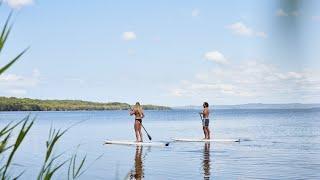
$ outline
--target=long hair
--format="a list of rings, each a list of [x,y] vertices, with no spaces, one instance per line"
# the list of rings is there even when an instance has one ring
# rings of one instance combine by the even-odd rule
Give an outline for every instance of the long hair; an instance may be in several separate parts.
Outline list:
[[[136,102],[135,107],[134,105],[135,112],[137,112],[139,116],[142,116],[143,112],[142,113],[142,108],[139,102]]]

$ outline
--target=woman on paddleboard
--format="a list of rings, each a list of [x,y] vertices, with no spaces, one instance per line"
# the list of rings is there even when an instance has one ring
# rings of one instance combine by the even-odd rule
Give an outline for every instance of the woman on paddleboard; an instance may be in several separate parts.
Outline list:
[[[139,142],[143,142],[143,139],[141,130],[142,120],[144,117],[144,113],[142,108],[139,102],[136,102],[136,103],[133,109],[131,109],[130,114],[130,116],[135,115],[135,119],[134,128],[136,137],[136,141]]]
[[[205,136],[204,140],[205,139],[210,139],[209,121],[209,104],[206,102],[204,102],[203,105],[203,110],[204,111],[200,112],[200,114],[202,118],[203,131]]]

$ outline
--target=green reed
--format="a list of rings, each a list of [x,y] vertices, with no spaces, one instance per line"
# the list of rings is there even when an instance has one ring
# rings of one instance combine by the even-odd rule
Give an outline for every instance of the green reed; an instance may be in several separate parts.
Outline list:
[[[12,163],[15,156],[25,138],[35,122],[35,118],[31,119],[30,114],[23,119],[18,122],[14,123],[14,122],[9,123],[0,129],[0,180],[19,179],[23,175],[25,171],[19,173],[14,175],[9,172],[12,167]],[[63,160],[61,156],[65,153],[54,155],[54,148],[62,137],[67,131],[68,129],[63,131],[54,129],[51,126],[48,139],[46,142],[46,151],[44,157],[44,161],[37,178],[39,180],[50,180],[56,172],[69,162],[67,178],[65,179],[77,179],[84,173],[83,168],[86,160],[86,156],[80,159],[80,163],[77,165],[77,153],[72,154],[70,158]],[[12,16],[12,11],[7,18],[4,25],[0,31],[0,55],[12,29],[12,25],[10,24],[10,20]],[[21,58],[24,53],[29,49],[27,48],[24,50],[2,67],[0,67],[0,75],[10,68],[15,62]],[[2,1],[0,1],[0,6],[2,5]],[[14,142],[11,145],[10,142]]]

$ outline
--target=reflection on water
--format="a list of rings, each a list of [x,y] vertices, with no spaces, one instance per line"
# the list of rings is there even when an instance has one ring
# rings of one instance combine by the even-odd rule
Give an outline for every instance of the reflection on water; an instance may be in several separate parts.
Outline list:
[[[206,180],[210,179],[210,162],[211,164],[210,159],[210,142],[208,142],[204,144],[203,157],[202,165],[204,178]]]
[[[136,146],[136,149],[134,163],[134,167],[129,173],[126,179],[130,179],[131,180],[133,179],[140,180],[144,178],[144,168],[143,161],[146,155],[146,153],[142,158],[143,150],[143,146]]]

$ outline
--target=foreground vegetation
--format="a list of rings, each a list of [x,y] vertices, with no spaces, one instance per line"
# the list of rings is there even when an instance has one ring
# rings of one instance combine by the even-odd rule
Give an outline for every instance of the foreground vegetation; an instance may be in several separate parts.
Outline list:
[[[109,103],[101,103],[84,101],[76,100],[44,100],[24,98],[20,98],[10,97],[11,98],[4,97],[0,97],[0,111],[64,111],[87,110],[125,110],[130,108],[130,105],[126,103],[113,102]],[[169,110],[169,107],[162,106],[148,105],[144,105],[143,108],[147,110]]]
[[[18,174],[12,172],[11,170],[15,169],[23,164],[23,162],[15,162],[14,159],[21,146],[27,135],[31,129],[36,119],[31,119],[29,115],[23,119],[17,122],[12,122],[7,124],[0,128],[0,180],[7,180],[11,179],[15,180],[23,177],[25,171],[18,172]],[[77,179],[87,170],[84,170],[84,165],[86,161],[86,156],[79,158],[77,153],[73,153],[70,157],[66,159],[62,159],[61,155],[65,153],[54,155],[55,147],[68,129],[62,131],[51,128],[49,132],[49,136],[46,142],[46,149],[45,154],[43,154],[44,159],[42,164],[43,165],[39,164],[40,169],[37,177],[34,177],[34,179],[41,180],[48,180],[52,179],[57,172],[64,167],[68,165],[67,170],[68,172],[64,179]],[[11,25],[9,25],[11,14],[10,14],[7,19],[3,27],[0,31],[0,55],[6,42],[11,30]],[[0,68],[0,75],[10,68],[27,50],[24,50],[14,58],[5,65]],[[0,6],[1,6],[3,1],[0,1]],[[1,99],[0,102],[1,102],[5,99]]]
[[[18,166],[14,162],[14,158],[21,147],[22,143],[34,124],[35,119],[30,119],[32,117],[28,116],[18,122],[6,124],[6,126],[0,129],[0,155],[1,159],[0,164],[0,180],[14,179],[18,179],[23,176],[25,171],[15,174],[10,173],[10,169],[14,169]],[[68,165],[68,172],[66,175],[65,179],[77,179],[85,172],[84,165],[86,161],[86,156],[77,159],[78,154],[76,153],[72,154],[70,158],[62,159],[61,157],[64,153],[58,155],[54,155],[55,147],[61,139],[68,129],[64,130],[64,131],[51,128],[49,132],[49,136],[46,142],[46,149],[45,154],[43,154],[44,159],[37,177],[33,179],[42,180],[49,180],[53,178],[54,174],[59,171],[63,167]],[[17,134],[14,137],[13,134]],[[99,157],[95,160],[97,160],[101,157]]]

